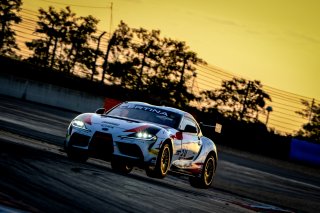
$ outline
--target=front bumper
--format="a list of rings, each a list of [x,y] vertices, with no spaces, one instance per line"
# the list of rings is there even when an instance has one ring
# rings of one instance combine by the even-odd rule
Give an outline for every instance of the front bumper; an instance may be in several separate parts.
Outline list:
[[[136,162],[135,164],[151,165],[155,165],[157,156],[159,149],[156,147],[159,147],[157,141],[151,141],[135,139],[122,138],[108,133],[102,132],[97,131],[93,133],[88,131],[83,131],[83,130],[74,128],[69,136],[67,134],[66,142],[66,146],[84,150],[88,150],[90,156],[106,160],[111,160],[112,157],[124,158],[129,161]]]

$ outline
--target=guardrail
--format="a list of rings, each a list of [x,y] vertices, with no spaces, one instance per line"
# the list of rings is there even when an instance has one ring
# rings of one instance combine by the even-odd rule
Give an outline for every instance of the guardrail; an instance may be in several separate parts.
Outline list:
[[[22,99],[34,102],[48,105],[78,112],[93,112],[99,107],[104,106],[104,97],[100,96],[95,96],[91,94],[84,92],[62,87],[55,85],[32,80],[18,77],[10,75],[0,75],[0,94],[8,96]]]

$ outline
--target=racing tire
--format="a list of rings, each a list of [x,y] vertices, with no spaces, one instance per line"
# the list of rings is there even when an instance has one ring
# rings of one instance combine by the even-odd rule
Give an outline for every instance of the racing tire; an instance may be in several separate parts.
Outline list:
[[[79,162],[83,163],[87,161],[89,157],[87,152],[86,150],[82,150],[70,147],[66,147],[66,151],[68,158],[72,160],[72,161]]]
[[[111,168],[116,172],[124,174],[128,174],[132,171],[133,167],[133,166],[128,163],[117,158],[112,158],[111,163]]]
[[[200,177],[189,177],[189,179],[190,185],[196,188],[202,188],[206,189],[211,187],[214,179],[216,166],[215,161],[215,159],[211,153],[210,155],[208,155],[203,166],[203,168]]]
[[[148,176],[153,178],[157,178],[161,179],[164,178],[167,174],[169,170],[171,163],[171,151],[169,145],[167,143],[163,145],[158,155],[156,164],[154,168],[147,167],[146,170],[147,177]]]

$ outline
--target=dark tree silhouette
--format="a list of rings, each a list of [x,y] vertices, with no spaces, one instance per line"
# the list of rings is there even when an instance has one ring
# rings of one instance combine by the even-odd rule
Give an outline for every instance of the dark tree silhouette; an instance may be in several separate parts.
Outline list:
[[[30,42],[26,42],[26,44],[29,49],[34,51],[34,54],[28,60],[41,66],[71,73],[76,69],[78,73],[83,72],[92,79],[97,73],[95,67],[95,63],[97,56],[101,56],[102,54],[100,50],[94,50],[90,45],[96,41],[93,35],[96,33],[97,29],[98,20],[92,16],[82,17],[76,17],[76,14],[71,11],[70,7],[66,7],[66,9],[62,9],[58,12],[53,7],[49,7],[48,12],[41,8],[39,11],[39,20],[37,23],[36,33],[41,34],[42,38],[33,40]]]
[[[171,104],[176,103],[176,99],[175,96],[179,78],[177,74],[179,67],[176,55],[177,51],[176,50],[176,43],[179,42],[168,38],[161,39],[159,44],[161,48],[154,57],[157,62],[153,64],[154,75],[149,77],[149,81],[148,90],[150,94],[165,102],[169,102]]]
[[[109,71],[109,75],[117,78],[121,85],[125,87],[129,84],[133,85],[130,78],[136,73],[127,72],[128,70],[135,71],[128,65],[135,64],[132,54],[132,42],[133,36],[132,29],[128,25],[121,21],[117,28],[112,35],[109,41],[104,59],[104,62],[102,67],[103,71],[101,81],[103,84],[106,77],[107,71]],[[126,84],[126,80],[130,80],[127,82]],[[111,60],[110,58],[111,55]]]
[[[16,42],[15,38],[16,34],[12,28],[13,23],[17,24],[21,22],[21,17],[17,14],[21,9],[22,1],[20,0],[1,0],[0,5],[0,54],[9,56],[12,55],[16,55],[14,49],[19,50],[19,48]]]
[[[187,84],[188,80],[192,77],[195,70],[195,65],[200,63],[205,64],[203,60],[197,57],[196,53],[190,51],[188,46],[183,42],[178,41],[166,38],[161,39],[159,30],[153,30],[149,31],[142,28],[132,29],[122,21],[113,34],[109,42],[105,56],[105,61],[103,65],[103,73],[101,82],[104,82],[106,73],[109,77],[108,80],[114,84],[120,84],[122,87],[134,89],[148,94],[156,99],[165,99],[170,100],[171,104],[175,103],[176,105],[181,106],[188,104],[189,101],[196,97],[188,91]]]
[[[258,113],[264,111],[264,107],[267,100],[271,101],[270,97],[267,93],[262,90],[262,86],[260,81],[249,81],[242,78],[234,78],[228,81],[223,81],[221,88],[213,91],[206,91],[202,93],[205,97],[206,100],[213,100],[213,105],[209,107],[217,107],[219,111],[227,117],[230,117],[239,120],[243,120],[253,122],[257,121]]]
[[[160,31],[156,30],[148,31],[142,28],[137,29],[133,29],[134,34],[138,41],[133,45],[133,50],[136,55],[136,57],[139,61],[140,66],[138,69],[138,79],[137,90],[147,90],[147,87],[150,83],[150,78],[155,75],[154,67],[159,63],[159,58],[158,56],[161,49],[160,42]]]
[[[93,37],[97,39],[97,46],[95,50],[94,63],[93,61],[94,65],[92,70],[91,79],[89,80],[93,81],[94,77],[94,75],[96,75],[100,73],[97,70],[97,61],[99,56],[102,57],[103,57],[103,53],[100,49],[100,45],[102,37],[107,33],[104,31],[97,37]]]
[[[62,53],[62,51],[57,51],[58,47],[59,48],[63,49],[63,44],[68,41],[67,36],[69,32],[71,27],[74,26],[75,20],[75,14],[71,12],[71,9],[67,6],[65,10],[63,9],[58,13],[53,7],[49,7],[48,12],[41,8],[39,10],[40,15],[38,16],[39,20],[37,23],[36,33],[45,37],[43,38],[35,39],[30,42],[26,42],[27,47],[34,52],[33,56],[28,59],[29,61],[34,62],[44,67],[57,68],[55,65],[60,64],[66,64],[62,62],[58,63],[56,59],[58,52],[61,53],[57,58],[62,59],[65,57]]]
[[[153,71],[147,73],[153,73],[153,76],[148,76],[149,80],[148,86],[148,90],[152,92],[150,93],[156,95],[161,99],[181,107],[188,105],[190,101],[195,99],[195,96],[190,92],[190,88],[187,87],[187,82],[192,78],[195,71],[196,70],[195,65],[200,64],[207,64],[203,60],[197,57],[196,53],[190,51],[188,46],[183,42],[175,40],[169,38],[165,38],[160,40],[160,49],[154,52],[157,54],[153,54],[152,67]]]
[[[300,129],[296,135],[297,136],[303,137],[314,141],[320,143],[320,104],[315,104],[314,99],[311,104],[309,102],[305,100],[301,100],[301,102],[305,107],[306,108],[301,111],[295,112],[305,118],[309,118],[309,122],[303,125],[301,131]]]
[[[195,65],[202,64],[206,64],[206,63],[203,59],[198,58],[196,53],[192,51],[188,51],[188,46],[186,50],[181,52],[182,54],[183,61],[180,73],[180,78],[178,86],[176,93],[176,100],[179,105],[190,101],[190,99],[194,99],[193,94],[189,93],[187,89],[186,82],[187,81],[191,79],[193,75],[196,70]]]
[[[109,84],[120,85],[122,88],[135,90],[147,94],[155,99],[163,100],[165,99],[177,106],[184,106],[196,98],[190,91],[190,86],[187,86],[195,71],[196,64],[207,64],[202,59],[198,58],[196,53],[190,50],[186,43],[166,38],[160,39],[160,30],[132,29],[122,21],[114,32],[109,40],[102,67],[102,76],[100,82],[104,84],[106,79]],[[91,45],[100,40],[93,36],[96,31],[97,20],[91,16],[77,18],[70,8],[63,9],[58,12],[51,6],[47,12],[41,8],[36,33],[41,34],[42,38],[31,41],[26,43],[30,50],[34,51],[34,55],[27,60],[34,62],[42,66],[51,68],[73,74],[83,72],[92,80],[97,73],[96,64],[97,58],[103,55],[99,49],[93,49]],[[88,70],[92,71],[88,75]]]
[[[206,62],[197,56],[197,54],[189,49],[185,42],[168,39],[169,45],[169,55],[173,62],[171,62],[170,67],[174,70],[173,74],[176,82],[174,90],[175,95],[175,101],[177,106],[182,106],[195,98],[195,96],[189,92],[186,84],[192,77],[196,69],[195,65],[202,64],[206,64]]]
[[[95,50],[90,46],[90,42],[94,42],[98,40],[92,35],[97,31],[98,20],[91,16],[76,18],[76,22],[73,23],[73,26],[68,33],[67,42],[68,46],[66,46],[65,51],[67,55],[68,64],[68,68],[67,72],[72,72],[72,69],[75,69],[76,63],[78,62],[83,65],[84,65],[83,69],[90,70],[91,74],[90,75],[91,80],[93,80],[93,76],[99,73],[94,72],[95,68],[95,61],[96,53],[98,56],[102,56],[102,52],[99,50]]]

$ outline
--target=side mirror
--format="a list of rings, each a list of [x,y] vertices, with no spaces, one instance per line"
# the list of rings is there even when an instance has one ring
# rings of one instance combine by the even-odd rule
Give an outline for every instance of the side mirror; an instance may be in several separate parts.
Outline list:
[[[185,130],[184,128],[183,132],[193,133],[197,133],[197,128],[193,126],[189,125],[186,125]]]
[[[105,108],[100,108],[96,110],[95,113],[98,114],[104,114],[105,110]]]

